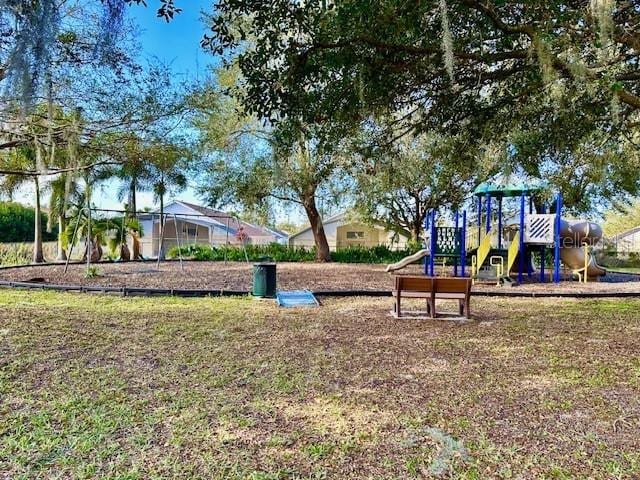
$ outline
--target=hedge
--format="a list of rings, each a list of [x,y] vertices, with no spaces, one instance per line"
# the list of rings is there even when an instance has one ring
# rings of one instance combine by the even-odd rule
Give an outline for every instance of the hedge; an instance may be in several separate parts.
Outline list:
[[[25,206],[12,202],[0,202],[0,242],[6,243],[25,242],[32,242],[34,239],[34,234],[35,212],[34,208]],[[57,226],[53,232],[46,232],[47,219],[47,215],[43,212],[41,215],[41,223],[43,235],[43,241],[54,241],[57,237]]]
[[[185,246],[180,249],[174,247],[167,254],[168,258],[177,259],[181,251],[183,258],[204,261],[221,261],[225,259],[225,251],[227,261],[243,261],[248,260],[252,262],[267,260],[272,260],[278,262],[310,262],[315,260],[315,248],[291,247],[274,243],[267,245],[247,245],[246,250],[239,246],[219,247],[213,247],[208,245],[196,244]],[[331,253],[332,260],[339,263],[394,263],[407,256],[413,254],[416,250],[412,248],[397,250],[392,250],[386,246],[382,245],[373,247],[362,247],[356,246],[337,250]]]

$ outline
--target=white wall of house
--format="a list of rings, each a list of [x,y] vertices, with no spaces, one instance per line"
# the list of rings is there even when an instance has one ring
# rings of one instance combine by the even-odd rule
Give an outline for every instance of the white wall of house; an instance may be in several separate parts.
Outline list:
[[[290,246],[312,248],[315,244],[313,233],[311,229],[307,229],[299,233],[290,237],[289,242]],[[335,250],[336,246],[337,229],[340,224],[341,223],[337,221],[324,223],[324,227],[325,233],[330,249]]]
[[[620,234],[611,241],[613,241],[618,252],[625,253],[640,252],[640,228],[635,228],[626,233]]]
[[[218,246],[229,244],[234,245],[240,245],[241,241],[231,231],[227,231],[227,226],[233,231],[237,231],[241,225],[234,218],[218,218],[205,216],[196,210],[179,202],[172,202],[165,207],[165,232],[163,242],[165,252],[178,245],[203,244]],[[142,249],[142,255],[148,259],[157,256],[160,242],[159,215],[149,214],[149,218],[142,218],[141,222],[144,234],[141,239]],[[276,237],[272,232],[264,230],[264,235],[251,233],[247,243],[257,245],[267,245],[275,241]],[[261,227],[257,227],[252,232],[261,231]]]
[[[153,221],[151,218],[147,219],[146,218],[140,221],[143,231],[143,235],[140,240],[141,240],[141,253],[144,258],[150,258],[154,255],[153,248]]]

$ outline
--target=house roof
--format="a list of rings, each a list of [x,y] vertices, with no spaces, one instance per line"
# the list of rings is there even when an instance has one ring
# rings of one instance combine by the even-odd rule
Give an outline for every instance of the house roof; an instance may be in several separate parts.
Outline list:
[[[640,232],[640,226],[638,226],[633,228],[615,235],[613,236],[611,240],[619,241],[624,239],[629,236],[633,235]]]
[[[228,223],[229,229],[238,230],[240,227],[249,237],[266,236],[273,236],[273,233],[267,229],[238,219],[229,213],[178,200],[174,202],[181,204],[198,212],[199,214],[207,216],[226,227]]]
[[[277,229],[269,227],[265,227],[265,229],[271,232],[276,236],[282,238],[287,239],[292,235],[287,232]]]

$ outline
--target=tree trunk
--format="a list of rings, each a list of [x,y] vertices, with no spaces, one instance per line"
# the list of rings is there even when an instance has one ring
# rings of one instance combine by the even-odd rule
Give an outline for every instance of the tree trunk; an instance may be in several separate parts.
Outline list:
[[[330,250],[324,229],[321,217],[316,206],[315,197],[312,193],[311,195],[304,199],[303,205],[309,221],[313,233],[316,250],[316,261],[321,262],[330,262],[331,260]]]
[[[89,243],[89,245],[86,245],[84,251],[83,256],[81,260],[82,262],[86,262],[90,249],[90,262],[95,263],[99,262],[102,258],[103,254],[103,250],[98,237],[93,237]]]
[[[34,236],[33,259],[33,263],[44,263],[42,236],[41,209],[39,183],[38,176],[34,177],[35,191],[35,213]]]
[[[137,186],[137,180],[135,176],[131,180],[129,188],[129,196],[128,201],[130,213],[131,218],[136,218],[137,210],[137,200],[136,196]]]
[[[56,261],[67,261],[67,255],[66,251],[63,246],[63,233],[66,228],[66,218],[62,215],[58,215],[58,230],[59,228],[58,237],[58,249]]]
[[[102,258],[103,254],[103,250],[98,237],[94,237],[91,242],[91,263],[95,263],[99,262]]]
[[[160,230],[159,228],[160,236],[160,241],[159,245],[158,258],[161,260],[165,260],[164,229],[165,229],[164,212],[164,196],[160,194]]]
[[[421,236],[423,229],[423,227],[422,222],[417,221],[412,224],[411,235],[411,240],[415,242],[420,242]]]
[[[413,216],[411,223],[411,240],[417,243],[421,243],[421,237],[424,238],[424,224],[426,216],[428,211],[426,207],[421,203],[420,196],[420,192],[414,192],[413,197],[414,208],[412,209],[415,213],[415,215],[409,214],[409,217]]]
[[[131,233],[132,242],[132,246],[133,250],[132,255],[133,260],[138,260],[142,258],[141,249],[141,245],[139,236],[134,232]]]
[[[120,247],[120,260],[124,262],[127,262],[131,260],[131,256],[130,251],[127,244],[123,243]]]

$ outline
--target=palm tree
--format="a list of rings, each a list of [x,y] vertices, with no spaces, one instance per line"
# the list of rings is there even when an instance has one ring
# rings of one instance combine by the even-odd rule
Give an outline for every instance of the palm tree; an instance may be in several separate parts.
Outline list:
[[[146,149],[149,161],[149,172],[148,181],[154,196],[154,201],[159,203],[160,207],[160,238],[163,238],[165,222],[164,215],[164,203],[165,197],[168,193],[181,191],[185,189],[187,185],[187,180],[182,168],[185,164],[189,155],[189,151],[185,148],[175,144],[160,142],[156,142]],[[159,260],[164,260],[165,256],[164,247],[159,249],[158,256]]]
[[[60,174],[49,183],[49,212],[47,230],[52,231],[54,222],[57,221],[58,229],[58,236],[57,261],[63,261],[67,260],[67,254],[64,239],[64,233],[66,229],[68,220],[67,216],[71,198],[78,196],[79,192],[78,189],[77,176],[73,171]]]
[[[109,237],[108,244],[111,252],[114,253],[118,250],[120,261],[127,261],[131,260],[131,255],[127,243],[129,236],[133,239],[135,251],[135,239],[140,237],[143,233],[141,224],[137,219],[126,216],[112,218],[107,221],[109,225],[108,230]]]
[[[116,198],[120,201],[126,200],[125,206],[126,216],[135,219],[137,215],[137,194],[141,191],[148,191],[152,188],[149,182],[150,170],[149,150],[143,144],[142,140],[134,133],[119,134],[121,133],[104,135],[98,140],[104,144],[108,144],[111,151],[109,155],[118,164],[102,168],[96,173],[97,181],[116,179],[120,182]],[[136,260],[141,258],[141,250],[140,237],[138,231],[134,229],[129,231],[132,239],[133,247],[132,258]]]
[[[36,219],[34,229],[33,263],[44,263],[42,240],[41,207],[41,193],[44,188],[50,188],[48,231],[52,229],[53,223],[57,218],[59,229],[58,252],[58,260],[65,260],[66,256],[61,235],[66,226],[66,211],[69,195],[77,190],[76,180],[78,175],[71,171],[59,174],[48,184],[42,184],[40,173],[45,173],[48,167],[66,168],[80,166],[80,135],[82,119],[80,109],[66,115],[62,108],[49,102],[45,105],[40,105],[34,114],[25,120],[25,125],[32,138],[31,142],[17,146],[0,158],[5,166],[15,171],[31,171],[36,173],[32,175],[8,175],[3,178],[0,188],[10,195],[26,183],[33,182]]]
[[[94,186],[105,178],[101,170],[93,170],[85,170],[82,175],[84,186],[84,190],[76,189],[73,196],[69,200],[69,209],[68,222],[64,231],[63,245],[74,246],[80,239],[84,239],[86,246],[83,255],[83,262],[90,252],[90,262],[98,261],[103,257],[102,245],[105,245],[105,241],[109,227],[107,220],[96,216],[91,212],[95,209],[91,204],[92,193]]]
[[[102,260],[103,252],[102,246],[106,244],[106,240],[111,226],[108,219],[96,217],[90,217],[86,208],[73,208],[65,230],[63,236],[64,245],[71,247],[82,242],[86,245],[83,254],[82,261],[86,261],[89,255],[92,263]]]
[[[115,150],[109,156],[119,164],[102,170],[103,179],[117,178],[120,182],[117,194],[118,201],[126,200],[126,209],[129,216],[134,217],[137,210],[137,192],[142,191],[148,191],[149,165],[148,152],[143,145],[141,139],[133,133],[125,134],[112,134],[101,140],[112,145]]]

